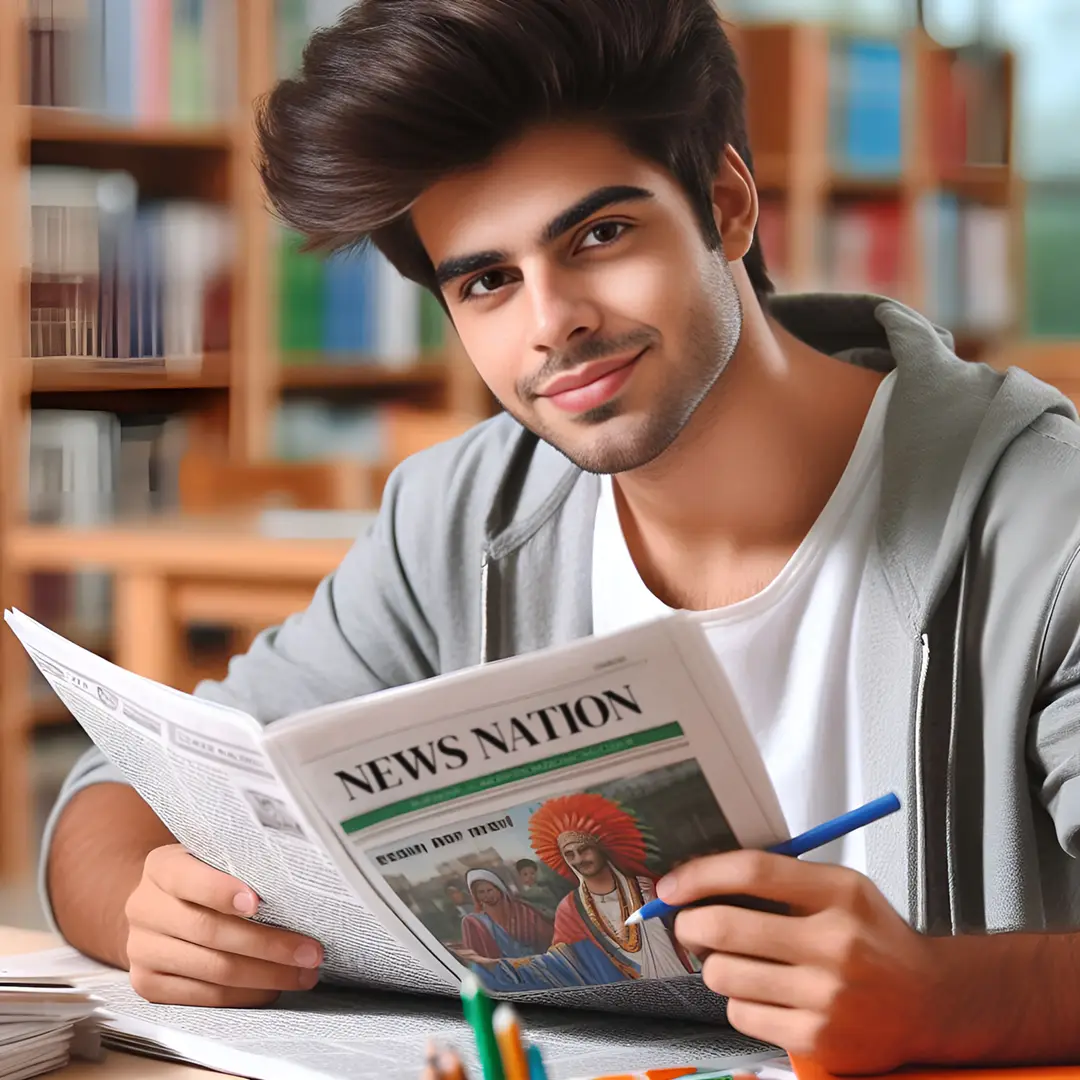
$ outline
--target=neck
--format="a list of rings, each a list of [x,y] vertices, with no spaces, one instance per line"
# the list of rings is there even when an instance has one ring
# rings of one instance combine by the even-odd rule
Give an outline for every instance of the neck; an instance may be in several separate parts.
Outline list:
[[[603,871],[589,878],[585,879],[585,885],[591,894],[596,895],[604,895],[613,891],[616,886],[616,880],[610,868],[605,868]]]
[[[847,465],[881,375],[837,360],[799,341],[764,314],[752,296],[743,296],[745,316],[740,342],[726,370],[671,447],[647,466],[612,477],[626,540],[644,579],[657,594],[676,606],[695,606],[665,587],[665,563],[702,568],[710,562],[774,555],[784,557],[793,552],[823,509]]]

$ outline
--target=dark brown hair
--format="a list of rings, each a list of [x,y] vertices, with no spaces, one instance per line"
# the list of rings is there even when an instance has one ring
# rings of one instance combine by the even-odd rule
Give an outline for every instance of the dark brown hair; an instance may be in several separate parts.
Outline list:
[[[311,250],[332,251],[355,246],[369,237],[399,271],[441,297],[430,261],[413,228],[408,208],[423,191],[449,173],[488,161],[501,146],[534,124],[547,121],[593,121],[621,138],[631,151],[665,168],[688,193],[710,249],[721,245],[711,206],[711,188],[725,145],[731,145],[753,170],[746,132],[744,90],[735,55],[712,0],[363,0],[346,9],[336,24],[316,32],[307,44],[298,76],[282,81],[258,104],[259,169],[272,205],[284,223],[303,234]],[[743,262],[760,299],[773,291],[757,236]]]

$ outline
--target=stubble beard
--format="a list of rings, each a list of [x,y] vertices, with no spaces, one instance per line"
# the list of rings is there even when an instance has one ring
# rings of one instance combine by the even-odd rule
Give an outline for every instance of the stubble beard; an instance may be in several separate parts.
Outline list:
[[[740,340],[743,322],[742,302],[728,262],[718,251],[701,302],[695,306],[688,321],[686,357],[670,375],[678,377],[678,384],[667,389],[632,431],[612,431],[607,438],[602,428],[623,416],[625,406],[618,397],[573,418],[574,428],[587,434],[593,428],[596,434],[577,445],[535,423],[531,425],[515,413],[518,420],[584,471],[596,474],[615,474],[640,468],[654,461],[672,445],[723,374]],[[648,352],[639,363],[651,361]]]

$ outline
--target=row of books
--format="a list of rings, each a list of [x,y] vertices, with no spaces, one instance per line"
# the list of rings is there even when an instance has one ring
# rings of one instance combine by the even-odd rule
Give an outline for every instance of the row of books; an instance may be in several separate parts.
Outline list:
[[[411,365],[420,357],[435,355],[444,343],[446,316],[430,292],[405,279],[372,245],[326,257],[303,251],[299,236],[281,229],[278,246],[279,317],[278,340],[283,364],[296,364],[314,361],[351,363],[368,362],[391,366]]]
[[[991,335],[1008,329],[1014,322],[1016,314],[1011,267],[1011,222],[1007,211],[965,201],[947,193],[925,197],[919,209],[925,273],[923,310],[932,319],[952,330],[981,335]]]
[[[32,409],[30,415],[27,503],[29,520],[34,524],[88,527],[119,519],[141,518],[178,509],[179,503],[179,467],[188,437],[183,415],[163,416],[137,413],[120,416],[104,411]],[[31,610],[49,616],[52,625],[76,625],[88,634],[106,631],[111,619],[111,588],[108,576],[93,572],[73,574],[35,574],[31,584]]]
[[[237,14],[235,0],[31,0],[28,19],[29,45],[28,81],[23,98],[31,104],[85,109],[123,122],[195,124],[221,120],[233,115],[237,102]]]
[[[903,168],[905,114],[910,107],[912,73],[899,43],[885,39],[854,37],[838,33],[830,39],[829,118],[830,157],[835,170],[842,175],[897,177]],[[928,128],[931,159],[937,175],[946,175],[965,165],[1003,165],[1009,160],[1009,83],[1005,53],[988,45],[941,51],[931,53],[920,121]]]
[[[1015,323],[1016,307],[1013,296],[1011,221],[1007,210],[965,201],[944,192],[927,195],[918,208],[917,224],[923,270],[920,307],[926,315],[955,332],[988,335],[1007,330]],[[821,221],[819,243],[822,268],[818,285],[830,291],[875,293],[902,298],[908,296],[904,248],[907,225],[899,199],[866,199],[834,204]],[[771,275],[782,290],[789,287],[784,212],[781,202],[766,199],[761,206],[759,232]]]
[[[931,158],[937,175],[947,175],[967,165],[1005,165],[1009,159],[1009,84],[1004,53],[989,46],[969,46],[962,49],[943,51],[934,55],[926,89],[926,110]]]
[[[231,218],[223,207],[190,200],[140,202],[137,182],[127,173],[35,165],[28,170],[30,302],[29,354],[34,357],[70,357],[127,360],[166,358],[174,360],[197,359],[206,352],[225,350],[229,345],[230,281],[233,260]]]

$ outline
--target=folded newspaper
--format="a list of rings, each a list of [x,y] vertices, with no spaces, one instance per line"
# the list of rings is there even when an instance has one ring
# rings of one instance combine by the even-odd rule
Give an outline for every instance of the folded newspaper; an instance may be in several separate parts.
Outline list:
[[[713,1022],[723,1020],[723,1002],[701,982],[698,960],[679,945],[670,925],[658,920],[628,929],[624,918],[651,897],[658,877],[685,860],[742,846],[765,847],[789,836],[763,762],[700,622],[686,613],[308,711],[264,726],[246,713],[190,696],[118,668],[15,611],[4,616],[48,682],[96,743],[193,855],[247,882],[262,898],[258,919],[310,935],[324,945],[323,983],[452,996],[465,972],[473,971],[492,995],[537,1004]]]

